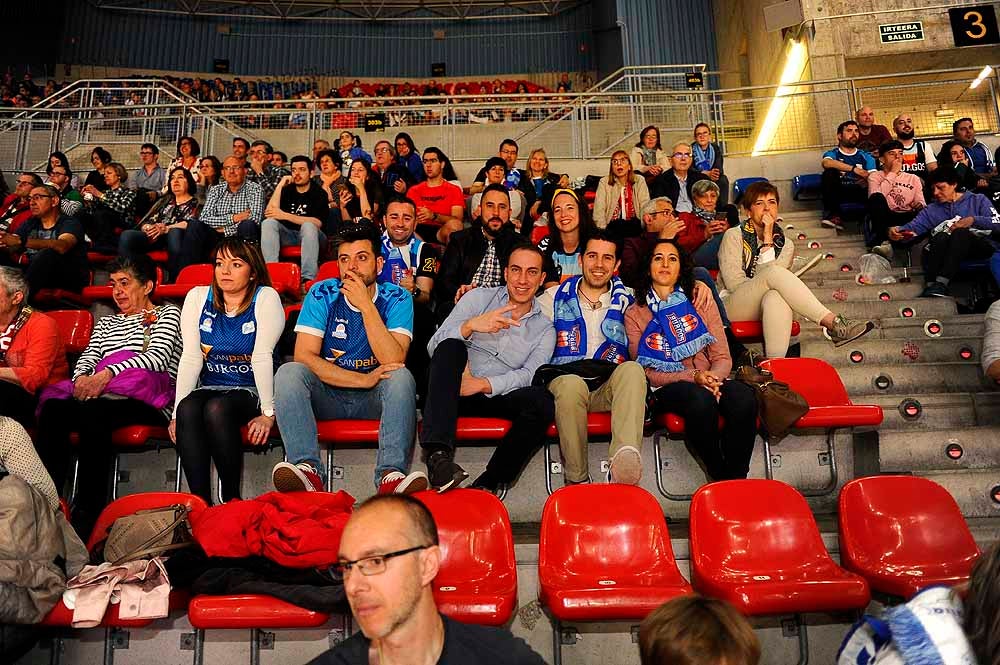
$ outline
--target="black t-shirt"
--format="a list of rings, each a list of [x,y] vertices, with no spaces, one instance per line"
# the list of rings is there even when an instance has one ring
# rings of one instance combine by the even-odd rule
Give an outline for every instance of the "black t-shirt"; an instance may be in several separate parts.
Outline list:
[[[326,193],[323,188],[310,180],[310,188],[304,193],[300,193],[295,185],[290,183],[282,188],[279,205],[282,211],[301,216],[317,218],[322,225],[327,219],[329,207]],[[283,226],[296,230],[301,226],[290,222],[282,221]]]
[[[76,244],[64,255],[66,262],[81,273],[86,273],[88,269],[86,253],[87,250],[83,226],[77,219],[60,215],[55,225],[50,229],[43,228],[41,221],[38,217],[32,217],[27,220],[15,231],[21,238],[22,246],[26,246],[28,239],[35,239],[54,240],[65,234],[72,234],[76,239]],[[28,249],[26,251],[30,261],[39,250]]]
[[[460,623],[443,616],[445,631],[444,646],[437,665],[545,665],[545,661],[521,639],[503,629]],[[311,661],[308,665],[369,665],[369,651],[370,641],[359,632],[341,644]]]

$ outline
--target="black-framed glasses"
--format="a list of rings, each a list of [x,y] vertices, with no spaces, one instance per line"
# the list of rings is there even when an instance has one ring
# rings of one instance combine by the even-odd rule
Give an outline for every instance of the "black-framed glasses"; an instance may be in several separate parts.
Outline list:
[[[666,210],[660,210],[650,213],[649,212],[650,216],[654,217],[661,214],[668,215],[674,215],[675,211],[671,209]]]
[[[356,567],[364,576],[372,576],[381,574],[385,572],[388,560],[418,551],[430,548],[433,545],[422,545],[374,556],[367,557],[352,561],[339,561],[332,567],[335,572],[344,577]]]
[[[34,194],[27,197],[32,201],[38,201],[44,199],[48,199],[55,198],[51,195],[45,194]]]

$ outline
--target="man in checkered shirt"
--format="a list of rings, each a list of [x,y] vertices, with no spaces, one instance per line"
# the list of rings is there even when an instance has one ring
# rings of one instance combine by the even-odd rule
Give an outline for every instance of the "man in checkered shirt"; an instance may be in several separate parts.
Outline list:
[[[210,188],[198,222],[190,222],[185,235],[182,265],[208,262],[215,245],[223,237],[238,235],[248,240],[259,241],[264,202],[262,188],[257,184],[247,180],[247,166],[244,159],[230,155],[223,164],[223,182]]]

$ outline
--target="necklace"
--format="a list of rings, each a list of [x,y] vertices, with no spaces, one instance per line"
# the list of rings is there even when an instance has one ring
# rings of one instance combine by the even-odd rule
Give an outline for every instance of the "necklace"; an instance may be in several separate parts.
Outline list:
[[[596,301],[589,298],[582,290],[578,290],[578,293],[589,303],[591,310],[597,310],[601,308],[602,304],[599,297]]]

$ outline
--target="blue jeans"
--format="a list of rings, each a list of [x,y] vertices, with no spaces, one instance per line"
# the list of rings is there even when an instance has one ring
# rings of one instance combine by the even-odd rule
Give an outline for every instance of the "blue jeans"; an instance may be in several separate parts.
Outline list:
[[[279,261],[280,247],[301,245],[301,275],[304,280],[314,279],[317,273],[319,254],[321,244],[326,242],[326,236],[314,224],[306,223],[302,225],[297,229],[290,229],[278,220],[268,218],[264,220],[261,226],[261,248],[265,261],[269,263]]]
[[[710,270],[719,270],[718,253],[724,233],[718,233],[704,243],[690,255],[695,265]]]
[[[280,366],[275,377],[275,408],[278,425],[288,462],[295,464],[305,462],[312,464],[319,472],[325,483],[327,472],[324,464],[320,463],[316,420],[341,419],[380,419],[379,442],[374,479],[375,487],[379,485],[382,475],[389,471],[408,473],[414,447],[416,423],[415,382],[411,373],[405,368],[398,369],[371,389],[356,389],[338,388],[325,384],[304,364],[293,362]]]
[[[730,325],[730,321],[727,315],[726,310],[718,291],[717,285],[706,268],[695,266],[693,272],[694,280],[703,282],[709,289],[718,308],[723,325],[728,328]]]

